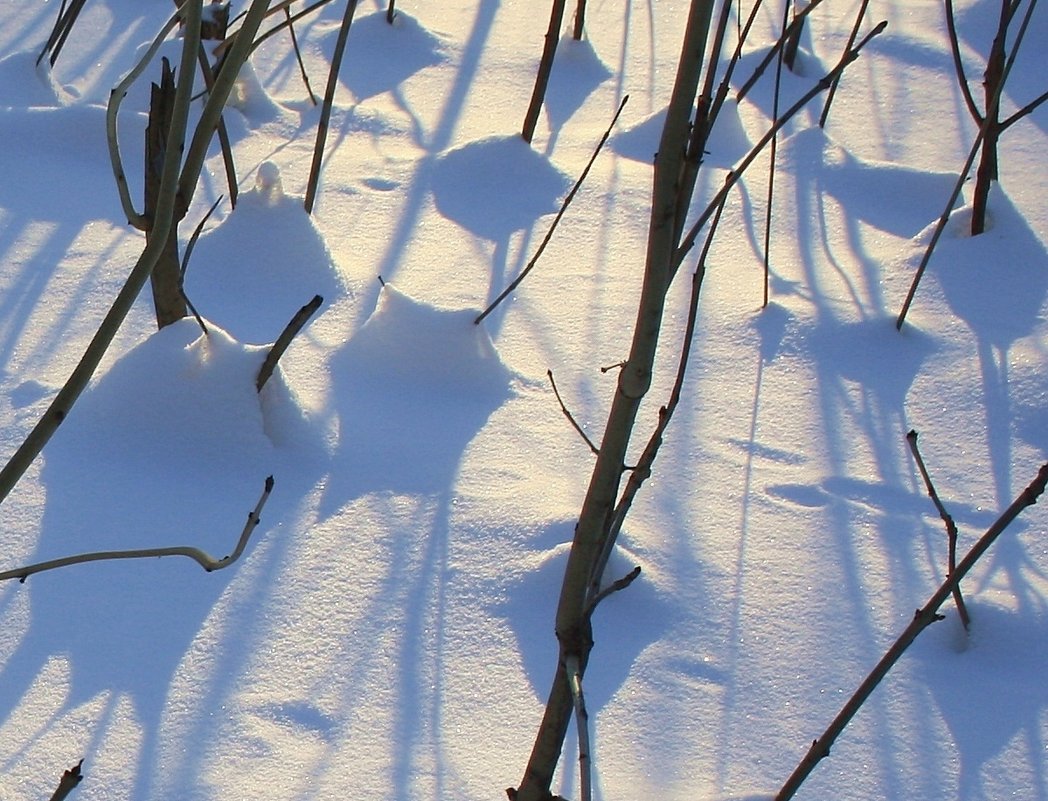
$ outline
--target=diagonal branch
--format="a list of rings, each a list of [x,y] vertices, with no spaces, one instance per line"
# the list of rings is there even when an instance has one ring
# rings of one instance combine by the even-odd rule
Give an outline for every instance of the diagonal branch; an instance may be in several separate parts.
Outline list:
[[[595,455],[599,455],[599,450],[593,442],[584,431],[567,408],[562,399],[555,383],[552,370],[548,369],[547,374],[556,398],[564,415],[573,427],[586,443],[591,451]]]
[[[629,95],[625,95],[622,100],[607,129],[598,143],[590,159],[575,184],[566,196],[556,216],[534,255],[522,271],[474,321],[474,324],[479,324],[510,294],[514,291],[535,266],[543,253],[570,204],[581,187],[595,161],[611,133],[622,111],[629,99]]]
[[[1024,117],[1030,114],[1046,101],[1048,101],[1048,91],[1046,91],[1003,121],[1001,122],[999,127],[1002,132]]]
[[[273,476],[266,478],[263,492],[253,510],[249,512],[246,524],[232,553],[217,560],[200,549],[190,546],[177,546],[143,549],[135,549],[84,553],[42,562],[6,571],[0,572],[0,582],[16,578],[22,584],[30,575],[76,564],[98,561],[161,557],[166,556],[185,556],[197,562],[205,571],[210,572],[226,568],[235,562],[242,554],[252,533],[260,522],[260,514],[272,490],[274,483]]]
[[[909,646],[925,628],[941,618],[936,612],[965,576],[1011,522],[1026,508],[1036,503],[1048,483],[1048,462],[1040,468],[1037,477],[1012,503],[998,519],[980,538],[957,567],[956,571],[945,580],[922,608],[917,610],[915,617],[858,688],[821,736],[813,741],[807,753],[775,797],[775,801],[788,801],[820,761],[830,753],[830,748],[846,726]]]

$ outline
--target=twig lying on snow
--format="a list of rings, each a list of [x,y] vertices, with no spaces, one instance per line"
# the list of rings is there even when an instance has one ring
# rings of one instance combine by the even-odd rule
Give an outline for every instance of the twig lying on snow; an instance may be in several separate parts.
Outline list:
[[[252,533],[260,522],[260,514],[272,490],[274,483],[273,477],[269,476],[265,482],[264,489],[254,509],[248,514],[248,518],[236,546],[231,554],[219,559],[215,559],[200,549],[190,546],[179,546],[84,553],[46,561],[11,570],[0,572],[0,582],[17,578],[22,584],[30,575],[71,565],[95,561],[172,556],[184,556],[194,560],[207,572],[223,569],[235,562],[242,554]]]
[[[833,743],[880,682],[921,632],[932,623],[941,619],[938,610],[964,577],[1010,523],[1026,508],[1036,503],[1048,484],[1048,462],[1040,468],[1037,477],[1013,502],[967,553],[953,574],[948,577],[922,608],[917,610],[912,621],[858,688],[821,736],[813,741],[805,756],[775,797],[775,801],[788,801],[819,762],[828,755]]]

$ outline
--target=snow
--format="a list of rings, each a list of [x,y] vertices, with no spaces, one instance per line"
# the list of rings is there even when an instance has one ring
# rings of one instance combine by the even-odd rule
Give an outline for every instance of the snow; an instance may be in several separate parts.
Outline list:
[[[391,27],[382,2],[360,4],[340,78],[314,215],[302,208],[320,109],[309,100],[286,32],[258,48],[227,113],[240,191],[204,223],[186,272],[186,293],[201,315],[156,332],[149,293],[139,299],[89,387],[0,511],[0,571],[77,552],[182,545],[228,555],[269,474],[276,484],[243,558],[211,574],[184,557],[79,564],[0,585],[0,801],[50,796],[62,771],[84,758],[80,799],[496,798],[520,782],[557,658],[552,624],[564,562],[594,459],[552,396],[547,369],[577,423],[598,442],[635,317],[650,209],[651,167],[676,65],[684,1],[591,7],[583,42],[562,38],[533,147],[518,138],[548,20],[544,5],[453,0],[434,10],[400,1]],[[940,3],[870,4],[890,24],[845,74],[823,131],[819,98],[780,133],[771,221],[770,304],[762,309],[767,157],[732,192],[710,255],[685,395],[604,578],[610,582],[641,566],[641,576],[598,608],[586,681],[599,798],[768,799],[946,574],[946,536],[904,440],[911,427],[966,550],[1034,476],[1048,454],[1047,105],[1006,131],[987,233],[969,236],[970,189],[956,205],[900,332],[895,319],[975,133],[954,78]],[[12,454],[73,368],[144,244],[119,206],[103,135],[107,93],[162,26],[171,4],[105,0],[89,3],[53,69],[35,62],[58,9],[0,0],[0,444]],[[962,586],[974,623],[966,635],[951,603],[901,660],[802,787],[797,798],[1048,799],[1047,568],[1043,507],[1033,506],[1012,525]],[[730,94],[699,177],[696,214],[770,122],[775,64],[739,104]],[[838,60],[859,3],[820,5],[802,42],[799,75],[783,73],[783,106]],[[636,456],[672,383],[693,264],[688,261],[671,293],[654,386],[637,419]],[[623,117],[533,273],[479,326],[475,317],[526,265],[625,94]],[[295,26],[314,93],[322,94],[343,8],[335,2]],[[1042,92],[1046,15],[1036,11],[1004,101],[1006,114]],[[977,78],[997,11],[990,0],[957,2],[964,63]],[[118,131],[136,203],[142,160],[145,84],[125,99]],[[254,384],[266,352],[297,310],[318,293],[324,302],[260,394]],[[193,230],[228,187],[216,148],[180,233],[183,252]],[[768,50],[783,9],[762,11],[733,82],[737,90]],[[574,731],[570,732],[554,793],[579,797]]]

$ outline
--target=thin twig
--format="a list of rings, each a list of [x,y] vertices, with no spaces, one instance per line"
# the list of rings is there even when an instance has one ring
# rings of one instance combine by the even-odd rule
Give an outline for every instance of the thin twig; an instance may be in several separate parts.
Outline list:
[[[782,34],[776,42],[769,50],[750,78],[739,91],[736,100],[741,101],[760,78],[771,62],[783,48],[786,42],[803,24],[805,19],[823,0],[812,0],[807,6],[795,15],[789,25],[785,27]]]
[[[315,203],[318,187],[320,172],[334,97],[338,82],[338,77],[358,0],[348,0],[337,39],[329,73],[313,154],[304,203],[307,214],[311,214]]]
[[[1048,91],[1046,91],[1032,101],[1015,112],[1000,124],[1000,129],[1002,132],[1019,120],[1031,113],[1046,101],[1048,101]]]
[[[217,131],[221,153],[230,197],[231,207],[235,209],[238,198],[238,191],[236,170],[230,141],[224,115],[219,117]],[[215,74],[202,42],[201,43],[198,58],[206,89],[209,93],[215,84]]]
[[[918,609],[912,621],[858,688],[821,736],[813,742],[802,760],[775,797],[775,801],[788,801],[820,761],[830,753],[831,746],[877,686],[920,633],[933,622],[941,619],[937,610],[950,596],[954,589],[1006,528],[1022,511],[1036,502],[1048,483],[1048,463],[1044,463],[1033,483],[1020,493],[1008,508],[982,536],[958,565],[956,571],[945,580],[922,608]]]
[[[948,541],[948,570],[947,575],[952,575],[956,568],[956,552],[958,536],[958,530],[955,522],[941,501],[935,488],[918,447],[918,434],[917,430],[910,430],[906,438],[923,480],[928,494],[945,525]],[[953,597],[961,620],[966,630],[970,628],[970,616],[967,610],[959,585],[954,588]]]
[[[285,7],[286,24],[288,28],[302,79],[306,88],[311,101],[314,106],[318,105],[318,101],[312,89],[299,46],[296,32],[293,24],[291,12],[289,7]]]
[[[206,336],[210,334],[206,324],[185,291],[184,282],[191,255],[204,226],[225,197],[221,195],[198,223],[188,241],[184,252],[180,268],[179,281],[179,289],[183,299],[191,313]]]
[[[49,801],[63,801],[75,787],[77,787],[83,778],[82,771],[83,758],[76,765],[71,768],[64,771],[58,786]]]
[[[666,404],[659,409],[658,421],[636,465],[630,470],[630,476],[613,511],[600,554],[594,564],[594,569],[590,578],[589,605],[594,608],[601,596],[600,583],[623,524],[635,498],[644,482],[650,477],[652,466],[662,445],[665,432],[680,401],[698,320],[698,304],[705,275],[707,258],[719,225],[727,195],[722,195],[708,232],[693,275],[688,314],[673,386]],[[726,185],[731,179],[731,173],[725,179]]]
[[[474,324],[479,324],[510,294],[515,290],[537,263],[570,204],[586,179],[592,166],[611,133],[624,107],[629,99],[629,95],[625,95],[622,100],[610,124],[598,143],[586,166],[574,185],[563,201],[561,207],[536,252],[522,271],[474,321]]]
[[[260,392],[273,373],[279,360],[294,338],[302,329],[323,302],[323,298],[318,293],[311,301],[300,308],[271,347],[258,374],[256,382],[256,389]]]
[[[577,422],[564,403],[556,386],[552,370],[548,369],[547,374],[554,393],[562,412],[574,428],[587,444],[594,455],[599,455],[599,450]]]
[[[677,249],[673,261],[673,269],[678,268],[695,243],[699,233],[715,212],[724,197],[782,127],[817,95],[828,88],[836,77],[857,58],[866,44],[886,28],[888,22],[882,21],[861,40],[854,48],[847,52],[833,69],[825,75],[803,96],[781,116],[734,169],[725,185],[710,202],[705,210],[693,224]]]
[[[11,570],[0,572],[0,582],[16,578],[22,584],[30,575],[71,565],[98,561],[177,556],[185,556],[197,562],[205,571],[210,572],[226,568],[235,562],[242,554],[252,533],[260,522],[260,514],[272,490],[274,483],[273,476],[266,478],[263,491],[255,507],[248,515],[246,524],[232,553],[219,559],[215,559],[202,550],[192,546],[177,546],[143,549],[134,549],[85,553],[46,561]]]
[[[963,64],[959,46],[959,39],[956,27],[953,4],[953,0],[945,0],[945,12],[948,35],[954,67],[958,82],[966,106],[975,123],[981,126],[983,122],[983,116],[979,110],[970,89],[966,73]]]
[[[598,604],[610,595],[625,589],[631,585],[636,578],[640,576],[642,570],[640,566],[636,566],[628,574],[599,591],[588,604],[586,611],[587,616],[592,615]]]
[[[592,764],[588,722],[589,720],[582,685],[582,671],[579,656],[572,654],[565,658],[565,668],[574,706],[578,735],[580,782],[580,795],[581,801],[592,801]]]
[[[769,166],[765,222],[763,265],[763,299],[762,308],[766,308],[769,302],[770,282],[770,244],[775,178],[775,172],[777,157],[777,135],[774,135],[770,143]],[[779,113],[782,71],[785,49],[779,49],[776,65],[774,88],[772,120],[777,120]],[[783,19],[783,31],[788,27],[787,20],[791,3],[787,2],[784,6]]]
[[[852,47],[857,36],[866,12],[868,6],[869,0],[862,0],[855,22],[849,36],[845,49],[846,53]],[[839,76],[832,83],[828,91],[827,97],[819,121],[819,127],[824,128],[841,76]]]

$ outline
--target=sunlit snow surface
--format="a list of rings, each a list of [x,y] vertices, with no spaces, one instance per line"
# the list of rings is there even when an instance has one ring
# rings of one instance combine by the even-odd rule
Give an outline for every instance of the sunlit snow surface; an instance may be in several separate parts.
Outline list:
[[[214,202],[186,268],[185,291],[200,314],[157,332],[148,292],[136,304],[88,389],[0,512],[0,569],[85,551],[191,544],[219,558],[231,551],[270,474],[276,485],[242,559],[210,575],[185,557],[78,565],[0,586],[0,800],[50,797],[62,772],[83,757],[82,801],[367,798],[492,800],[520,782],[557,659],[553,622],[562,570],[594,458],[552,395],[548,369],[574,422],[598,443],[635,318],[650,216],[651,165],[677,62],[685,1],[591,7],[582,43],[563,36],[533,147],[518,137],[549,17],[535,4],[454,0],[435,9],[399,2],[393,27],[377,1],[358,8],[335,98],[315,213],[302,207],[320,112],[311,102],[286,30],[266,41],[241,75],[227,119],[240,194],[234,209],[217,148],[179,233],[182,248]],[[652,475],[627,520],[605,582],[643,568],[633,586],[606,599],[594,615],[595,648],[586,675],[599,799],[769,799],[946,573],[946,534],[905,443],[911,427],[966,551],[1048,458],[1047,105],[1006,131],[988,233],[969,236],[970,191],[957,202],[900,332],[894,322],[975,133],[957,90],[939,2],[870,4],[890,25],[846,72],[823,130],[820,97],[779,134],[763,309],[767,157],[733,189],[709,255],[685,392]],[[69,374],[143,247],[116,194],[103,126],[109,90],[162,25],[171,6],[110,0],[88,3],[53,69],[35,64],[58,8],[0,0],[0,445],[12,454]],[[876,691],[797,798],[1048,801],[1048,555],[1043,508],[1035,505],[1014,523],[963,586],[974,625],[966,636],[951,603]],[[766,129],[774,110],[775,62],[739,103],[730,92],[698,178],[696,214]],[[796,74],[781,74],[781,110],[839,60],[857,4],[824,4],[811,15]],[[631,461],[638,456],[669,394],[694,262],[690,255],[667,302],[667,328],[650,398],[641,408]],[[344,6],[333,2],[294,26],[313,93],[322,96]],[[476,316],[527,264],[626,93],[621,120],[532,274],[478,326]],[[1044,90],[1041,63],[1048,27],[1038,8],[1003,102],[1008,114]],[[976,87],[999,3],[957,2],[963,59]],[[140,204],[145,83],[124,100],[118,134],[134,202]],[[294,313],[318,293],[324,302],[260,394],[255,385],[261,361]],[[783,9],[762,10],[732,83],[737,91],[770,48]],[[574,731],[553,791],[579,797]]]

